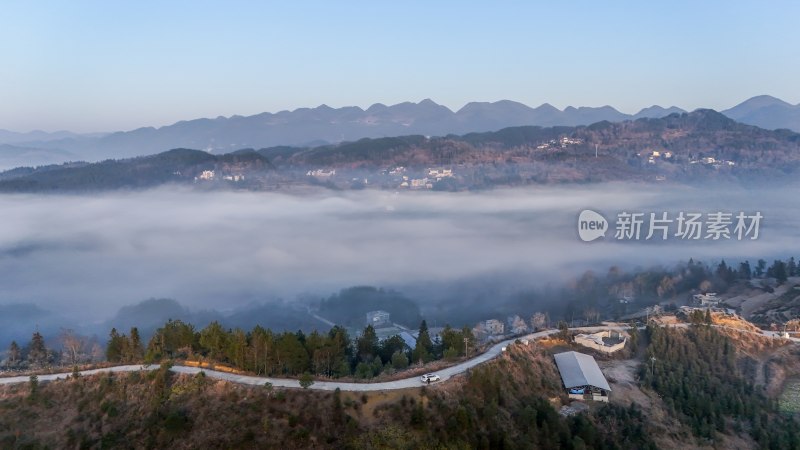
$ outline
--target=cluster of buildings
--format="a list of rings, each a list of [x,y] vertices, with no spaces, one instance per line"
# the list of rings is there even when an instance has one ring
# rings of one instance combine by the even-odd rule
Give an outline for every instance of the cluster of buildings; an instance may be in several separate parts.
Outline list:
[[[390,175],[402,175],[402,182],[399,184],[399,188],[419,189],[432,189],[434,184],[435,183],[445,178],[452,178],[455,176],[451,168],[430,168],[426,169],[424,178],[413,178],[407,175],[403,175],[406,171],[405,167],[399,166],[388,172]]]
[[[329,178],[336,175],[336,169],[316,169],[314,170],[309,170],[306,174],[307,176],[317,178]]]
[[[725,166],[732,167],[736,165],[735,161],[721,159],[717,159],[713,157],[705,157],[698,159],[693,159],[688,162],[691,164],[697,164],[710,165],[717,169]]]
[[[203,170],[200,175],[196,176],[195,178],[196,182],[197,180],[210,181],[215,179],[215,172],[212,170]]]
[[[484,342],[498,338],[502,338],[511,335],[520,335],[539,329],[546,328],[548,320],[546,313],[534,313],[529,324],[518,315],[514,315],[508,316],[504,322],[497,319],[490,319],[479,322],[473,329],[473,333],[479,341]]]
[[[653,150],[647,155],[649,164],[655,164],[656,160],[660,158],[667,159],[671,159],[673,156],[672,152],[668,151],[661,151]]]
[[[199,175],[194,178],[195,181],[212,181],[218,178],[214,170],[203,170]],[[244,181],[245,177],[241,174],[230,174],[222,176],[222,179],[228,181],[237,182]],[[180,174],[178,171],[176,174]]]
[[[559,147],[563,149],[571,145],[578,145],[582,144],[585,140],[578,138],[574,138],[563,136],[558,139],[552,139],[547,142],[537,145],[537,150],[544,150]]]
[[[715,292],[706,293],[698,294],[693,295],[693,300],[695,304],[704,307],[715,307],[719,306],[720,300]]]
[[[427,168],[427,176],[433,178],[437,180],[444,178],[452,178],[454,175],[452,169],[440,168]]]

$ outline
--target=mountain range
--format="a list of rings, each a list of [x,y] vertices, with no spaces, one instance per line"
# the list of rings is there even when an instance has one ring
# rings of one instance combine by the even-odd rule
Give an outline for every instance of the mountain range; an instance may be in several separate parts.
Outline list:
[[[175,148],[194,148],[221,154],[242,148],[262,148],[283,145],[308,147],[371,138],[408,135],[444,136],[450,134],[495,131],[507,127],[533,125],[540,126],[578,126],[604,121],[617,122],[642,118],[657,118],[686,111],[674,106],[667,108],[652,106],[632,115],[623,113],[610,106],[594,107],[567,107],[563,111],[547,103],[534,108],[508,100],[493,102],[472,102],[455,112],[428,99],[418,103],[406,102],[389,106],[377,103],[366,109],[355,107],[332,108],[326,105],[317,107],[253,115],[195,119],[157,128],[149,127],[107,134],[79,135],[63,131],[52,133],[37,132],[19,133],[0,130],[0,144],[14,144],[15,158],[5,149],[0,149],[0,169],[19,166],[17,155],[28,149],[35,149],[37,157],[30,165],[78,160],[96,161],[111,158],[126,158],[156,153]],[[740,122],[768,129],[786,128],[800,132],[800,107],[769,96],[757,96],[723,112],[727,116]]]
[[[699,109],[690,113],[674,113],[662,118],[618,122],[600,121],[588,126],[531,126],[509,127],[497,131],[433,137],[418,135],[361,139],[357,141],[306,147],[279,146],[259,149],[246,149],[220,154],[194,149],[175,149],[152,155],[91,163],[81,162],[32,168],[26,167],[0,172],[0,192],[60,192],[147,188],[165,184],[190,184],[198,187],[273,190],[298,186],[321,185],[334,189],[395,188],[403,182],[397,172],[386,168],[408,168],[407,178],[423,177],[429,167],[455,167],[458,175],[434,184],[436,189],[457,190],[563,182],[672,180],[691,183],[716,179],[732,180],[782,180],[800,171],[800,134],[787,130],[769,130],[737,122],[716,111]]]

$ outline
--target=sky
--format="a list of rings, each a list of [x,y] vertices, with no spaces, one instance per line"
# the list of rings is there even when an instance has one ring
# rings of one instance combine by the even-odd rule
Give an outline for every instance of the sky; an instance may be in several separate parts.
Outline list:
[[[725,109],[755,95],[770,94],[794,104],[800,102],[800,58],[794,57],[800,41],[800,2],[785,1],[557,2],[307,2],[217,2],[187,1],[159,2],[48,1],[4,3],[0,21],[0,129],[93,132],[128,130],[144,126],[163,126],[183,119],[252,114],[321,105],[366,107],[377,102],[389,104],[430,98],[455,110],[472,101],[515,100],[535,107],[546,102],[558,107],[611,105],[628,114],[652,105]]]

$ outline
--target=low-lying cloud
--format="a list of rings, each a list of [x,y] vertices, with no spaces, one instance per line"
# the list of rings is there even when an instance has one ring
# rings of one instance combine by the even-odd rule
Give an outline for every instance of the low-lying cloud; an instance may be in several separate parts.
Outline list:
[[[367,191],[305,195],[239,192],[196,192],[179,188],[82,196],[52,195],[2,195],[0,199],[0,303],[31,302],[66,315],[91,320],[107,318],[121,306],[152,297],[172,297],[193,308],[234,308],[248,301],[280,297],[288,299],[306,291],[325,295],[354,284],[399,286],[422,282],[444,283],[492,274],[523,274],[520,284],[533,285],[571,277],[591,267],[602,272],[612,264],[624,266],[667,264],[693,257],[708,261],[783,256],[799,241],[795,189],[751,191],[732,187],[721,189],[614,184],[573,187],[546,187],[473,193],[448,193]],[[576,231],[578,213],[585,208],[607,213],[633,209],[645,212],[696,210],[700,212],[727,211],[761,211],[764,216],[759,240],[722,242],[615,242],[611,239],[582,243]]]

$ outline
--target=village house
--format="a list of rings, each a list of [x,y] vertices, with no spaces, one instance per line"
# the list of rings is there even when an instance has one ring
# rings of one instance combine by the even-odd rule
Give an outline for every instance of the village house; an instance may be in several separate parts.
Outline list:
[[[366,313],[366,325],[371,325],[375,328],[379,328],[392,325],[390,318],[390,313],[382,310],[377,310],[375,311],[371,311]]]
[[[579,334],[574,337],[575,343],[608,354],[616,352],[623,349],[627,341],[627,337],[618,331],[609,330],[605,330],[591,334]]]
[[[569,398],[580,400],[590,400],[608,402],[608,395],[611,389],[605,377],[592,356],[577,352],[572,351],[555,354],[554,358],[563,382],[563,386],[567,391]]]

